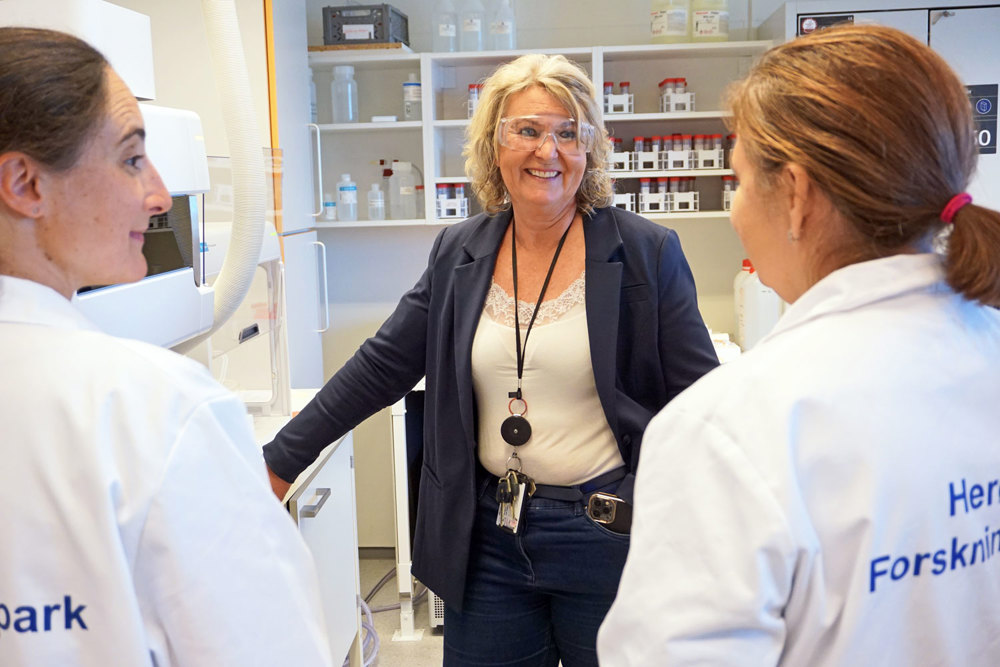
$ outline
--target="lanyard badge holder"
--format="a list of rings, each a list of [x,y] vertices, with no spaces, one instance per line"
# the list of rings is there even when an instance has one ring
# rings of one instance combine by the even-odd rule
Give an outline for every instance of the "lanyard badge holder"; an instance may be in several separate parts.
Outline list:
[[[525,334],[523,346],[521,340],[518,313],[518,291],[516,249],[516,222],[512,219],[512,229],[511,248],[514,296],[515,330],[518,381],[516,390],[509,393],[508,409],[511,415],[501,423],[500,431],[503,440],[515,448],[507,462],[507,472],[498,479],[496,497],[499,506],[496,523],[501,529],[512,534],[516,534],[523,518],[525,496],[531,496],[535,490],[535,482],[522,471],[522,463],[517,453],[517,448],[526,444],[530,439],[532,431],[530,424],[526,418],[527,404],[522,395],[521,386],[524,361],[524,349],[562,248],[572,225],[572,221],[561,237],[544,281]]]

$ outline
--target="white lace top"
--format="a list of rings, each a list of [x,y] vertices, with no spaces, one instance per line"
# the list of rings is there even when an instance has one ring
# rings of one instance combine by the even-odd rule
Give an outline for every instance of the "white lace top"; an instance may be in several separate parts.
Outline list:
[[[566,290],[554,298],[543,301],[526,346],[521,393],[529,409],[524,415],[532,429],[531,440],[517,448],[524,472],[540,483],[560,485],[578,484],[624,464],[598,398],[591,362],[585,304],[585,275],[581,274]],[[493,474],[500,475],[506,470],[508,457],[514,450],[500,435],[501,422],[510,416],[508,392],[517,388],[516,354],[514,336],[514,299],[494,282],[489,291],[472,347],[472,371],[478,411],[478,453],[481,463]],[[518,313],[523,338],[535,304],[519,300]]]

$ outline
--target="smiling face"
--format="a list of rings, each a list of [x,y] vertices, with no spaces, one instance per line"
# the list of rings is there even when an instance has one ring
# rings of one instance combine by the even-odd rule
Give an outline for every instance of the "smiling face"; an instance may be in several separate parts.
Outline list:
[[[105,117],[87,143],[76,164],[66,171],[48,173],[45,213],[38,221],[38,239],[40,247],[58,275],[60,293],[71,293],[86,285],[105,285],[140,280],[148,270],[142,251],[144,236],[151,216],[166,212],[171,206],[170,197],[157,171],[145,155],[144,126],[141,113],[134,97],[125,84],[111,69],[106,72],[107,101]]]
[[[558,217],[576,209],[576,195],[580,187],[586,167],[587,154],[567,155],[558,151],[554,139],[550,136],[534,151],[516,151],[501,145],[498,149],[497,163],[515,211],[531,216]],[[509,96],[503,117],[540,116],[549,119],[568,118],[572,115],[553,96],[542,88],[535,86]]]

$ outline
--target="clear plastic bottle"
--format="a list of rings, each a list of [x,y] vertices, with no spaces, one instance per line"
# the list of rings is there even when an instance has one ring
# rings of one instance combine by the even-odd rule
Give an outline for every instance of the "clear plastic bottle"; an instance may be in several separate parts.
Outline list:
[[[497,0],[495,9],[491,17],[489,29],[490,42],[489,47],[495,50],[516,50],[516,20],[511,0]]]
[[[481,83],[468,84],[468,117],[471,119],[478,105],[483,86]]]
[[[385,204],[384,195],[378,183],[373,183],[370,190],[367,195],[368,205],[368,218],[371,220],[385,220]]]
[[[745,297],[743,291],[743,286],[753,270],[750,259],[743,259],[741,269],[736,275],[733,282],[734,298],[734,312],[737,326],[737,330],[734,336],[735,342],[742,345],[742,337],[743,327],[745,326],[743,313],[745,301]]]
[[[453,0],[438,0],[434,10],[432,28],[433,51],[438,52],[455,52],[458,48],[458,14]]]
[[[357,184],[352,180],[349,173],[341,174],[341,179],[338,183],[338,207],[337,205],[339,219],[343,221],[356,221],[358,214],[358,201]]]
[[[337,219],[336,212],[336,203],[333,193],[326,192],[323,196],[323,219],[326,221],[334,221]]]
[[[357,84],[354,78],[354,67],[349,65],[334,66],[334,78],[331,84],[332,123],[358,122],[358,91]]]
[[[691,41],[699,42],[718,41],[727,41],[729,37],[729,0],[691,0]]]
[[[483,51],[485,46],[484,33],[485,13],[484,8],[480,0],[463,0],[462,6],[459,12],[459,51]]]
[[[639,179],[640,183],[640,193],[643,194],[647,194],[647,195],[651,193],[651,178],[644,177]]]
[[[783,302],[774,290],[762,283],[756,271],[752,271],[748,278],[742,284],[742,294],[741,327],[740,331],[741,337],[740,343],[744,351],[751,349],[774,328],[781,316],[783,308]]]
[[[690,41],[690,0],[652,0],[650,18],[651,42],[656,43],[673,43]]]
[[[392,174],[390,178],[389,195],[389,214],[391,219],[416,219],[416,199],[415,182],[412,170],[412,163],[394,160],[392,164]]]
[[[405,121],[422,120],[422,96],[421,85],[415,73],[409,73],[407,81],[403,82],[403,117]]]

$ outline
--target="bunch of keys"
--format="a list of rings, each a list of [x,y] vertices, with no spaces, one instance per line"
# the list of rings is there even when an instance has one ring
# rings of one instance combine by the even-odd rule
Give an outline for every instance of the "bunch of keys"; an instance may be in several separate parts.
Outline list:
[[[535,482],[529,477],[520,471],[520,461],[515,453],[508,461],[508,468],[507,473],[499,478],[496,493],[496,499],[499,505],[496,523],[502,529],[512,534],[516,533],[521,522],[525,496],[531,496],[535,491]],[[513,460],[518,460],[518,469],[511,468],[510,465]]]

